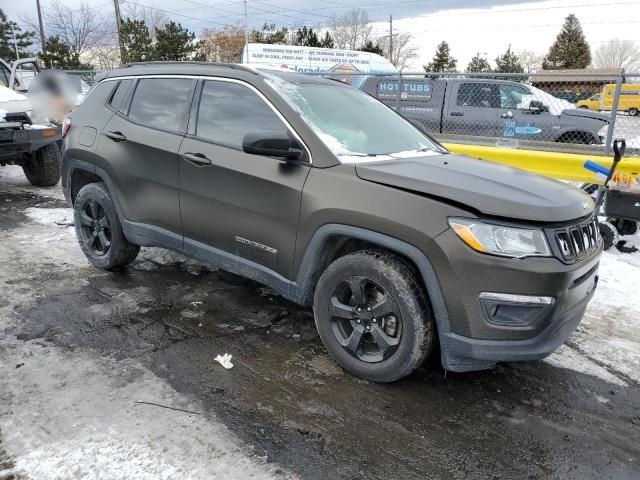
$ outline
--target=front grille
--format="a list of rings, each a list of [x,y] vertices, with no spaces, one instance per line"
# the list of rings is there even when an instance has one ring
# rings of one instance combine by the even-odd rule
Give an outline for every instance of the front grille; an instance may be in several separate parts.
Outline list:
[[[568,262],[573,262],[589,255],[598,248],[600,240],[598,227],[596,218],[592,218],[584,222],[559,229],[560,228],[553,229],[553,236],[559,253],[562,259]]]

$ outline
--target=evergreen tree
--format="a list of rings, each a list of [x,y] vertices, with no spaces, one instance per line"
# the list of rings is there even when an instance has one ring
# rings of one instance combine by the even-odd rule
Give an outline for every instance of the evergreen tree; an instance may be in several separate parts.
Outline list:
[[[377,43],[374,44],[371,40],[368,40],[362,47],[358,49],[360,51],[372,53],[380,55],[384,55],[384,52],[382,47]]]
[[[182,26],[181,24],[171,21],[161,29],[156,28],[156,44],[153,50],[153,60],[158,60],[181,61],[199,58],[200,48],[200,43],[195,41],[195,34]]]
[[[90,65],[84,64],[80,61],[78,53],[74,53],[68,45],[61,41],[61,39],[57,36],[52,36],[46,40],[40,60],[45,67],[57,69],[80,70],[91,69]]]
[[[152,42],[149,30],[144,20],[134,20],[126,19],[121,25],[121,34],[123,41],[126,55],[125,62],[142,62],[153,58],[153,49]]]
[[[518,56],[511,51],[510,45],[507,50],[504,54],[500,56],[495,59],[496,65],[495,72],[506,73],[523,73],[524,69],[520,62]]]
[[[492,70],[490,65],[488,61],[477,53],[471,60],[467,67],[466,72],[491,72]]]
[[[287,44],[287,38],[289,33],[287,28],[283,27],[277,30],[275,23],[269,24],[265,22],[261,30],[253,30],[251,36],[254,43],[277,44]]]
[[[456,72],[457,61],[450,53],[450,48],[447,42],[443,40],[437,47],[437,49],[432,61],[423,67],[428,72]]]
[[[28,49],[32,46],[33,42],[34,32],[23,32],[20,26],[15,22],[9,20],[0,8],[0,58],[4,59],[7,61],[12,61],[16,59],[15,45],[17,44],[19,54],[21,58],[28,56]],[[14,32],[16,41],[14,44]]]
[[[332,37],[329,32],[330,31],[326,31],[325,34],[320,43],[320,47],[323,48],[328,48],[332,49],[335,48],[334,41]]]
[[[308,28],[304,25],[302,29],[298,29],[294,41],[294,45],[300,46],[315,47],[320,47],[321,43],[317,36],[316,32],[314,32],[312,28]]]
[[[590,48],[585,38],[580,22],[574,14],[571,14],[566,17],[562,29],[549,51],[543,62],[542,69],[582,69],[587,67],[591,62],[591,55]]]

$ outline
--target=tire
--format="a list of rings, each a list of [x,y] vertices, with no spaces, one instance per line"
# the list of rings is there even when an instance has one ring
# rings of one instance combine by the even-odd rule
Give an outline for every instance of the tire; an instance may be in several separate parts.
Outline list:
[[[633,107],[628,110],[628,114],[631,116],[638,116],[639,112],[638,108]]]
[[[59,182],[61,174],[61,167],[62,157],[58,146],[55,142],[44,146],[31,155],[26,158],[22,167],[26,177],[33,186],[42,187],[54,186]]]
[[[396,256],[381,251],[367,250],[352,253],[337,259],[323,272],[316,287],[314,299],[314,315],[317,328],[322,341],[329,354],[344,368],[355,375],[376,382],[393,382],[409,374],[422,364],[432,351],[435,339],[435,323],[425,290],[411,269]]]
[[[99,268],[107,270],[115,269],[131,263],[139,253],[140,247],[132,244],[125,238],[118,215],[112,200],[104,183],[91,183],[86,185],[79,191],[74,204],[74,219],[76,235],[81,248],[90,263]]]
[[[638,230],[638,223],[636,222],[620,218],[611,218],[607,220],[615,227],[619,235],[627,236],[636,234]]]
[[[610,249],[618,243],[618,233],[615,227],[609,222],[605,221],[606,222],[600,222],[598,223],[600,235],[603,240],[603,249],[606,251]]]

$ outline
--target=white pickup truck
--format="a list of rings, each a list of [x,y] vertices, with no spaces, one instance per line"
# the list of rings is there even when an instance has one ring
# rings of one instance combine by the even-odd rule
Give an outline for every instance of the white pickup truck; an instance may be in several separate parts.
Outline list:
[[[0,166],[13,165],[21,166],[28,180],[35,186],[54,186],[60,179],[61,154],[59,148],[59,142],[62,137],[62,125],[47,121],[37,121],[30,100],[23,94],[27,92],[30,81],[41,71],[35,58],[17,60],[11,64],[0,59]]]

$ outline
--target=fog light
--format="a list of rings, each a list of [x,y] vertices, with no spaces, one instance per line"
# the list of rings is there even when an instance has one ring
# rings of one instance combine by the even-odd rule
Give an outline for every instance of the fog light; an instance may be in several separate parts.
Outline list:
[[[496,325],[516,327],[521,327],[528,326],[535,323],[547,314],[552,308],[555,301],[554,297],[510,294],[483,292],[479,296],[484,315],[488,322]]]

